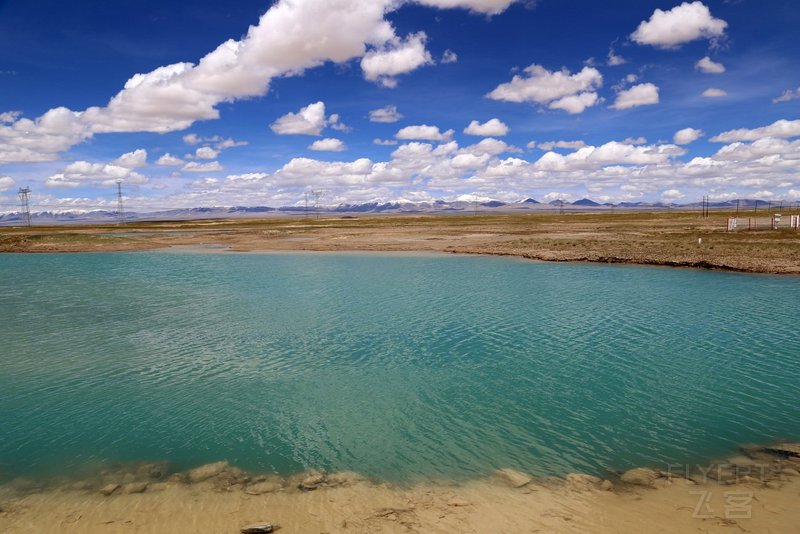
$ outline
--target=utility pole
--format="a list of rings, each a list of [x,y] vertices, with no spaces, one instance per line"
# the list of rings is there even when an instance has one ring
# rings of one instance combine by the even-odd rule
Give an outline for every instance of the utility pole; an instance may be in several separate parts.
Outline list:
[[[19,188],[18,194],[20,198],[21,206],[21,213],[22,219],[29,228],[32,225],[31,220],[30,208],[29,203],[29,196],[31,192],[29,187]]]
[[[122,180],[117,180],[117,216],[120,224],[124,224],[125,220],[123,201],[121,185],[122,185]]]
[[[737,199],[736,206],[736,215],[737,219],[739,215],[739,209],[740,201],[741,200]]]

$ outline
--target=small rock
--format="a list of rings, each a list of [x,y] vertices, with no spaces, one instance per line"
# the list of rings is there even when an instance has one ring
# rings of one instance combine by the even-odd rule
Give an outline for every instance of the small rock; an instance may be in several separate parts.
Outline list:
[[[603,480],[600,486],[600,489],[604,491],[613,491],[614,487],[613,483],[609,480]]]
[[[131,483],[135,481],[136,480],[136,476],[132,473],[127,473],[123,476],[122,481],[122,483],[125,484]]]
[[[469,506],[472,504],[471,503],[463,499],[458,498],[454,498],[450,500],[449,500],[447,504],[452,507],[464,507]]]
[[[167,462],[155,462],[153,463],[146,463],[139,465],[136,471],[136,475],[139,477],[155,479],[161,479],[167,474]]]
[[[765,487],[772,489],[781,489],[783,485],[781,483],[774,481],[770,481],[765,483]]]
[[[79,482],[74,482],[71,487],[72,489],[80,491],[83,491],[91,489],[91,483],[87,481],[77,481]]]
[[[282,484],[275,482],[267,481],[263,481],[248,486],[245,490],[246,493],[252,495],[259,495],[278,491],[282,489]]]
[[[781,474],[789,476],[800,476],[800,471],[797,470],[792,468],[784,468],[781,470]]]
[[[624,473],[621,477],[622,481],[630,484],[642,486],[653,487],[655,482],[659,477],[658,473],[651,469],[647,468],[634,468]]]
[[[144,482],[133,482],[127,484],[122,487],[122,493],[127,494],[133,494],[142,493],[148,489],[148,483]]]
[[[100,489],[100,493],[105,496],[109,496],[115,492],[116,490],[120,488],[120,484],[112,483],[107,485]]]
[[[207,464],[193,469],[188,472],[188,477],[190,482],[195,483],[203,481],[217,476],[224,471],[228,467],[228,463],[225,461],[218,462]]]
[[[273,525],[269,523],[257,523],[242,527],[240,531],[243,534],[264,534],[273,533],[274,529]]]
[[[326,478],[324,474],[319,472],[314,471],[304,478],[302,482],[299,484],[299,488],[304,491],[309,491],[317,489],[321,485],[326,482]]]
[[[530,483],[533,479],[528,475],[519,471],[507,468],[501,469],[495,472],[495,474],[513,487],[518,488],[522,487]]]
[[[780,443],[768,447],[764,447],[764,451],[774,454],[786,457],[800,457],[800,443]]]

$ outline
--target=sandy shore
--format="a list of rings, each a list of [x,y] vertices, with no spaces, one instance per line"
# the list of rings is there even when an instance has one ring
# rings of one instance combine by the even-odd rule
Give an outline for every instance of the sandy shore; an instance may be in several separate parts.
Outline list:
[[[37,228],[0,228],[0,252],[71,252],[148,250],[180,245],[220,245],[235,251],[423,251],[474,254],[508,255],[546,261],[622,263],[705,268],[760,273],[800,274],[800,232],[793,230],[724,231],[728,213],[715,213],[705,219],[692,212],[637,213],[506,214],[490,215],[412,216],[408,215],[298,219],[206,220],[151,223],[131,223],[124,226],[80,226]]]
[[[249,475],[221,461],[185,472],[168,474],[162,464],[140,464],[105,470],[91,479],[50,481],[46,486],[18,479],[0,487],[0,531],[7,533],[53,532],[76,533],[236,533],[249,524],[268,522],[284,533],[314,533],[501,532],[614,533],[711,532],[797,533],[800,520],[800,457],[757,453],[703,466],[670,466],[668,470],[638,468],[606,481],[586,474],[536,479],[518,471],[500,470],[487,478],[461,483],[420,483],[404,487],[367,480],[354,473],[323,474],[318,472],[299,473],[291,477]]]

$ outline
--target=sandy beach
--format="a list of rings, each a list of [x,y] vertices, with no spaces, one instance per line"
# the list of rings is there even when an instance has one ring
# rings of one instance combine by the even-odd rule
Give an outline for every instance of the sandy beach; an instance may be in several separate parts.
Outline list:
[[[726,220],[733,213],[715,212],[705,219],[698,212],[656,212],[605,213],[455,215],[418,216],[406,215],[350,217],[236,219],[130,223],[125,225],[12,228],[0,228],[0,252],[71,252],[149,250],[179,245],[217,245],[236,251],[404,251],[507,255],[545,261],[594,262],[693,267],[759,273],[800,274],[800,232],[787,229],[726,232]]]
[[[538,479],[514,470],[500,470],[486,478],[461,483],[429,482],[400,486],[367,480],[353,473],[324,474],[312,471],[288,477],[249,475],[222,461],[168,476],[157,463],[104,471],[94,479],[50,481],[46,487],[19,479],[0,487],[0,531],[7,533],[52,532],[75,533],[237,533],[245,526],[266,522],[285,533],[528,532],[579,533],[743,532],[766,533],[794,533],[800,523],[800,457],[741,456],[705,466],[671,466],[668,470],[638,468],[606,480],[583,474]]]

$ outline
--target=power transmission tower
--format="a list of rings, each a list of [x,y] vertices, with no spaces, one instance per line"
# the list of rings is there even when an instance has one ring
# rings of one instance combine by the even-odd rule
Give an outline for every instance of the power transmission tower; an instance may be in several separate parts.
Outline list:
[[[115,183],[117,183],[117,215],[120,224],[124,224],[125,220],[123,202],[122,191],[121,186],[123,181],[119,180]]]
[[[29,201],[29,196],[31,192],[29,187],[24,188],[20,188],[18,192],[20,198],[21,206],[21,213],[22,219],[28,227],[32,226]]]
[[[323,196],[323,192],[321,191],[311,191],[311,195],[313,196],[314,202],[314,209],[316,214],[316,218],[319,219],[319,201],[322,196]]]

